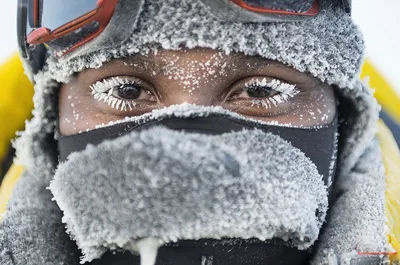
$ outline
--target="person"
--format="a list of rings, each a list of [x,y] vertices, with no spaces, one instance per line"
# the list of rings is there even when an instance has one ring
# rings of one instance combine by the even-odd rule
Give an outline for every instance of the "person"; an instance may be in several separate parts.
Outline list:
[[[368,85],[358,79],[364,48],[362,35],[352,21],[347,1],[237,1],[183,0],[104,1],[92,5],[57,1],[30,6],[21,0],[19,7],[19,42],[26,69],[35,84],[34,115],[15,144],[18,160],[24,167],[24,172],[16,184],[0,225],[0,264],[145,264],[384,264],[398,261],[398,176],[398,151],[392,148],[392,157],[382,157],[384,147],[395,141],[380,140],[376,135],[377,129],[386,132],[382,125],[377,125],[379,108]]]

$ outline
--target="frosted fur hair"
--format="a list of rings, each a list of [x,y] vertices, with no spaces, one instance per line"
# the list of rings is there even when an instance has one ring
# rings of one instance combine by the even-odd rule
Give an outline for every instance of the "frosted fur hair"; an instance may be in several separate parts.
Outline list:
[[[115,58],[123,57],[136,53],[144,53],[149,50],[149,45],[154,44],[165,49],[179,49],[183,46],[189,48],[198,47],[218,49],[226,53],[235,52],[241,52],[247,55],[256,55],[269,59],[276,60],[291,66],[302,72],[308,72],[323,81],[343,87],[347,87],[356,77],[361,65],[363,58],[364,45],[362,35],[352,21],[351,16],[334,4],[341,1],[325,0],[321,1],[322,10],[316,18],[301,22],[289,23],[244,23],[222,22],[216,19],[208,10],[201,0],[145,0],[138,17],[133,16],[132,21],[120,23],[121,18],[132,17],[136,12],[131,9],[139,8],[129,0],[121,0],[110,25],[101,36],[90,45],[60,59],[51,56],[49,63],[49,70],[56,81],[66,81],[71,74],[86,68],[98,68],[105,62]],[[127,35],[126,30],[130,31],[127,39],[120,38]],[[329,26],[329,30],[320,30]],[[119,25],[132,25],[126,27]]]
[[[226,53],[237,52],[260,56],[287,64],[302,72],[307,72],[323,81],[336,86],[340,100],[340,112],[343,120],[339,142],[339,165],[334,191],[342,196],[330,206],[326,225],[320,235],[321,244],[317,244],[312,264],[327,264],[329,260],[339,260],[346,265],[354,250],[365,251],[386,251],[384,202],[385,178],[380,157],[380,151],[375,139],[375,131],[379,108],[368,86],[357,79],[363,58],[364,46],[362,35],[349,16],[336,6],[335,1],[321,0],[323,9],[317,18],[301,22],[287,23],[223,23],[211,15],[200,0],[145,0],[138,16],[125,28],[132,33],[127,39],[116,38],[111,40],[106,36],[125,35],[120,33],[123,27],[110,25],[101,36],[91,44],[61,59],[50,56],[46,68],[35,76],[34,116],[16,143],[18,161],[25,166],[26,172],[19,182],[10,203],[10,207],[0,228],[0,264],[14,264],[12,260],[17,259],[22,264],[56,264],[71,259],[76,261],[75,257],[67,257],[63,248],[58,249],[54,241],[60,242],[66,240],[61,221],[61,214],[45,187],[49,186],[57,164],[57,153],[54,136],[57,113],[57,96],[58,82],[67,82],[73,73],[89,68],[97,68],[114,58],[124,57],[136,53],[145,53],[152,49],[179,49],[182,45],[189,48],[200,47],[218,49]],[[121,0],[116,12],[122,14],[131,12],[129,3],[139,1]],[[31,246],[33,260],[25,260],[26,246]],[[55,227],[52,236],[43,232],[43,227]],[[14,220],[20,220],[18,227],[12,224]],[[124,16],[113,16],[114,22]],[[41,257],[42,253],[47,253],[48,259]],[[24,231],[23,237],[18,231]]]

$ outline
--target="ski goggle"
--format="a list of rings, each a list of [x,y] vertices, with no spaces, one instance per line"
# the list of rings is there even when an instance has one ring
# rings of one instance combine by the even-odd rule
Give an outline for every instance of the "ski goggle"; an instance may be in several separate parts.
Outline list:
[[[125,5],[132,5],[131,13],[132,17],[139,16],[140,7],[145,0],[29,0],[18,0],[18,41],[21,55],[31,64],[33,72],[43,63],[44,58],[38,58],[36,50],[45,50],[49,49],[57,56],[65,55],[91,41],[101,34],[110,22],[116,9],[118,3],[126,1]],[[211,13],[221,20],[228,21],[253,22],[282,22],[303,20],[317,15],[319,11],[318,0],[199,0],[208,8]]]
[[[83,45],[93,39],[101,33],[108,24],[114,12],[118,0],[81,0],[77,1],[53,0],[18,0],[18,37],[21,51],[23,55],[27,55],[27,49],[31,46],[43,44],[49,47],[57,53],[61,55],[65,54]]]

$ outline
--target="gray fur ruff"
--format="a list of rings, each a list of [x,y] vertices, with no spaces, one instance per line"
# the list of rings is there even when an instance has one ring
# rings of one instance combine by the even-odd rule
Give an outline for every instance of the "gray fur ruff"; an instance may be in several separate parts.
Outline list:
[[[363,60],[364,44],[362,34],[349,15],[333,4],[331,0],[325,0],[321,1],[322,10],[316,18],[300,22],[286,23],[245,23],[221,22],[211,15],[199,0],[145,0],[138,17],[133,16],[132,20],[120,22],[121,18],[131,17],[135,13],[131,8],[139,8],[129,0],[121,0],[109,27],[90,45],[78,50],[67,56],[60,59],[52,57],[48,60],[49,70],[55,80],[65,82],[74,73],[86,68],[97,68],[113,58],[125,57],[137,53],[144,53],[150,49],[148,45],[154,45],[166,49],[179,49],[183,46],[189,48],[199,47],[217,49],[227,52],[241,52],[247,55],[255,55],[278,61],[291,66],[302,72],[307,72],[325,82],[343,87],[349,87],[356,78]]]
[[[63,214],[51,198],[50,192],[46,189],[50,184],[57,166],[57,155],[54,139],[55,128],[58,81],[67,81],[72,73],[87,68],[95,68],[112,59],[147,50],[154,44],[167,49],[178,49],[180,45],[219,49],[228,53],[235,51],[276,60],[292,66],[300,71],[307,72],[330,84],[338,86],[338,92],[344,97],[341,101],[342,129],[339,141],[339,156],[337,177],[333,191],[341,196],[330,207],[324,228],[321,232],[311,264],[327,264],[333,260],[348,265],[355,251],[387,251],[384,208],[385,192],[385,176],[380,157],[380,150],[375,137],[379,108],[368,86],[360,82],[357,77],[362,62],[364,47],[361,34],[348,15],[334,6],[330,8],[327,0],[322,2],[324,9],[317,18],[306,21],[287,24],[274,23],[224,24],[211,17],[196,0],[152,0],[153,5],[144,5],[140,18],[130,25],[136,28],[130,38],[112,43],[106,38],[112,31],[120,32],[118,28],[108,27],[103,35],[88,49],[78,50],[65,59],[48,58],[48,68],[34,77],[36,82],[34,99],[35,107],[32,120],[27,123],[16,144],[19,162],[25,166],[25,173],[18,182],[0,227],[0,265],[78,264],[80,254],[75,243],[66,236],[65,226],[61,221]],[[117,12],[130,12],[122,4],[128,0],[122,0]],[[110,44],[106,53],[100,51],[102,42]]]
[[[325,218],[328,206],[327,189],[315,165],[299,150],[278,136],[257,130],[223,134],[215,136],[178,132],[160,127],[155,127],[144,131],[134,132],[117,139],[104,142],[96,147],[90,146],[85,151],[72,154],[66,162],[59,165],[50,187],[54,197],[64,214],[63,220],[70,234],[84,254],[84,262],[100,257],[107,249],[124,248],[136,240],[151,236],[168,243],[183,240],[235,238],[249,239],[254,238],[262,240],[280,238],[291,241],[291,246],[306,250],[316,241]]]

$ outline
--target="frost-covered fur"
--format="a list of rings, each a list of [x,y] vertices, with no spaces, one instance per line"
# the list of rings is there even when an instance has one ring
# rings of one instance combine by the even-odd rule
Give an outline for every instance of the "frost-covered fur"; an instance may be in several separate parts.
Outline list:
[[[183,46],[188,48],[199,47],[218,49],[227,53],[234,52],[241,52],[247,55],[256,55],[290,65],[302,72],[308,72],[325,82],[343,87],[348,87],[356,77],[362,63],[364,44],[362,35],[352,21],[351,17],[332,3],[339,1],[326,0],[320,1],[323,8],[317,18],[301,22],[289,23],[244,23],[220,22],[203,7],[199,0],[146,0],[138,20],[134,19],[130,24],[123,24],[118,21],[119,17],[128,17],[135,13],[131,10],[132,0],[122,0],[117,11],[122,16],[115,16],[111,25],[102,36],[90,45],[58,60],[54,56],[49,59],[49,69],[55,79],[59,81],[66,81],[71,74],[86,68],[97,68],[110,59],[126,56],[135,53],[143,53],[149,50],[149,44],[156,44],[165,49],[178,49]],[[127,38],[122,45],[115,43],[114,38],[120,40],[122,35]],[[123,28],[119,25],[129,25]]]
[[[56,203],[52,201],[52,195],[50,191],[46,189],[49,184],[44,173],[36,175],[26,172],[21,177],[13,191],[13,195],[8,205],[8,209],[6,213],[2,218],[0,228],[0,265],[60,265],[62,264],[75,265],[79,264],[79,258],[80,252],[77,248],[75,243],[71,241],[65,231],[65,226],[61,223],[62,213]]]
[[[140,132],[133,132],[121,138],[104,142],[96,147],[90,146],[85,151],[72,154],[66,163],[60,165],[50,186],[51,191],[64,214],[63,221],[72,237],[84,253],[86,262],[101,256],[105,250],[115,247],[124,248],[135,240],[150,236],[158,238],[167,243],[182,240],[237,238],[247,239],[256,238],[263,240],[277,238],[291,239],[292,246],[302,249],[310,247],[317,239],[328,208],[327,189],[315,165],[299,150],[278,136],[257,130],[232,133],[214,136],[173,131],[160,126]]]
[[[335,253],[345,253],[350,251],[349,246],[353,247],[354,252],[337,258],[341,260],[341,264],[347,264],[350,258],[357,258],[356,251],[373,252],[383,252],[388,250],[384,243],[386,240],[386,233],[382,218],[385,216],[383,203],[385,200],[385,195],[383,191],[385,190],[385,177],[383,165],[375,160],[380,161],[381,154],[378,142],[375,140],[367,145],[367,149],[351,171],[346,177],[341,176],[341,180],[337,182],[336,188],[336,192],[341,194],[331,208],[327,222],[328,224],[323,231],[319,241],[318,248],[315,252],[315,257],[314,264],[321,264],[324,256],[325,249],[331,249]]]
[[[62,213],[51,199],[51,195],[45,187],[49,186],[57,165],[57,155],[54,138],[58,84],[53,80],[66,81],[73,72],[88,68],[94,68],[114,58],[148,50],[149,44],[158,43],[160,48],[177,49],[181,45],[188,47],[209,47],[227,52],[238,51],[250,55],[258,55],[288,64],[300,71],[307,72],[330,84],[338,86],[342,121],[339,143],[339,154],[338,171],[334,189],[337,198],[331,204],[326,223],[317,242],[312,264],[326,264],[330,261],[340,260],[347,265],[355,251],[386,250],[384,204],[385,180],[379,148],[374,138],[379,109],[368,87],[357,80],[364,49],[362,36],[347,14],[335,8],[328,8],[330,1],[322,1],[324,9],[318,17],[304,22],[259,24],[224,23],[217,21],[195,0],[150,0],[146,0],[146,5],[142,7],[139,21],[136,17],[127,29],[134,33],[120,46],[121,28],[110,26],[96,43],[72,54],[69,58],[57,60],[53,57],[49,57],[49,67],[35,76],[36,85],[34,117],[27,125],[16,144],[19,161],[25,166],[26,172],[18,183],[0,227],[0,264],[34,264],[78,264],[79,254],[75,243],[68,238],[64,232],[65,226],[61,221]],[[130,12],[124,5],[132,0],[121,0],[117,12]],[[106,54],[98,50],[104,42],[109,44]],[[120,35],[111,42],[107,38],[113,32]]]

